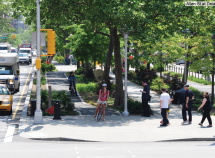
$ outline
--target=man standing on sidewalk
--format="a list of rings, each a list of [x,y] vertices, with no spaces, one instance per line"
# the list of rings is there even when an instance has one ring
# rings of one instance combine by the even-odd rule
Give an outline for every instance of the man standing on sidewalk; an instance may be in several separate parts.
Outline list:
[[[144,114],[143,112],[142,116],[149,117],[150,117],[150,109],[148,103],[149,99],[150,89],[149,84],[148,86],[145,80],[142,82],[142,84],[144,87],[143,92],[141,89],[140,92],[142,92],[142,104],[143,110]]]
[[[192,109],[192,105],[194,97],[194,95],[192,91],[190,90],[189,89],[189,85],[186,84],[184,87],[184,88],[186,92],[185,91],[185,96],[182,110],[183,122],[182,124],[189,123],[188,124],[192,124],[192,112],[191,114]],[[189,121],[189,122],[187,120],[187,116],[186,112],[188,109]]]
[[[162,88],[162,93],[160,97],[160,106],[161,114],[163,118],[163,124],[159,125],[162,126],[167,126],[167,125],[169,122],[166,115],[166,111],[168,110],[170,101],[171,99],[169,94],[167,92],[166,94],[166,89],[164,88]]]

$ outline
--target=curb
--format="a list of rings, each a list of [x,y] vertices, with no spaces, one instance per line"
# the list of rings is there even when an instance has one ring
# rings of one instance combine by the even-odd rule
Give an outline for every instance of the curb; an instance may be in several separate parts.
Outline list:
[[[22,127],[23,125],[24,127],[27,121],[27,112],[30,98],[31,90],[32,90],[33,82],[35,71],[35,69],[33,69],[32,76],[29,86],[29,87],[25,101],[25,102],[22,113],[20,117],[19,128],[18,134],[19,134],[25,131],[25,126],[23,129]],[[33,64],[32,67],[34,67]]]

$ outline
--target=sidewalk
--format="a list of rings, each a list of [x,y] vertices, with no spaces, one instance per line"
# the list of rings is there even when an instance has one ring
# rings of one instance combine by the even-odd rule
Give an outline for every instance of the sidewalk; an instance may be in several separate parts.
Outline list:
[[[49,116],[43,117],[43,125],[34,125],[34,118],[28,117],[21,117],[19,128],[19,136],[30,139],[41,140],[85,141],[102,142],[143,142],[172,140],[215,140],[214,129],[212,128],[201,127],[197,125],[201,120],[201,113],[193,112],[193,125],[181,125],[182,119],[181,109],[180,105],[171,105],[171,110],[169,118],[171,125],[167,127],[160,127],[160,123],[161,117],[159,107],[159,96],[155,92],[151,91],[152,99],[150,103],[151,107],[155,114],[148,118],[142,117],[139,115],[135,116],[123,117],[114,111],[107,111],[106,116],[106,121],[101,121],[97,122],[93,116],[95,110],[95,106],[84,103],[77,97],[72,97],[73,100],[74,98],[76,110],[80,111],[83,115],[79,116],[61,116],[62,120],[53,120],[53,116]],[[47,74],[48,82],[52,87],[52,89],[59,90],[68,90],[68,84],[64,75],[64,72],[69,71],[74,71],[77,67],[69,65],[56,65],[58,72],[51,72]],[[128,84],[128,96],[133,99],[141,101],[141,94],[139,91],[143,88],[129,81]],[[111,73],[110,75],[114,80],[115,76]],[[208,125],[207,119],[204,125]],[[214,120],[215,116],[211,118]]]

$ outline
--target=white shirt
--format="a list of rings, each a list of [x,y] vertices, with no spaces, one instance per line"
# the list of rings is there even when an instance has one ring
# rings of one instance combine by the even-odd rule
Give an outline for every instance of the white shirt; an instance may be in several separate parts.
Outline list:
[[[169,94],[165,92],[166,93],[162,93],[160,97],[160,100],[162,100],[162,103],[161,108],[168,108],[169,101],[170,99],[170,95]]]
[[[70,55],[68,58],[70,59],[72,57],[73,59],[73,55]]]

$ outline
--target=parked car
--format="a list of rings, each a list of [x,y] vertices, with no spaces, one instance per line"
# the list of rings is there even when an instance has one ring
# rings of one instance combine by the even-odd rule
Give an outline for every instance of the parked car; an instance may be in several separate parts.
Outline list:
[[[19,53],[19,62],[22,63],[27,63],[25,64],[29,65],[30,59],[29,60],[29,55],[26,53]]]
[[[10,92],[6,86],[5,84],[0,84],[0,111],[4,111],[8,112],[9,115],[12,115],[12,108],[13,102],[13,98]]]
[[[37,55],[36,51],[33,50],[32,52],[33,56],[37,56]]]

